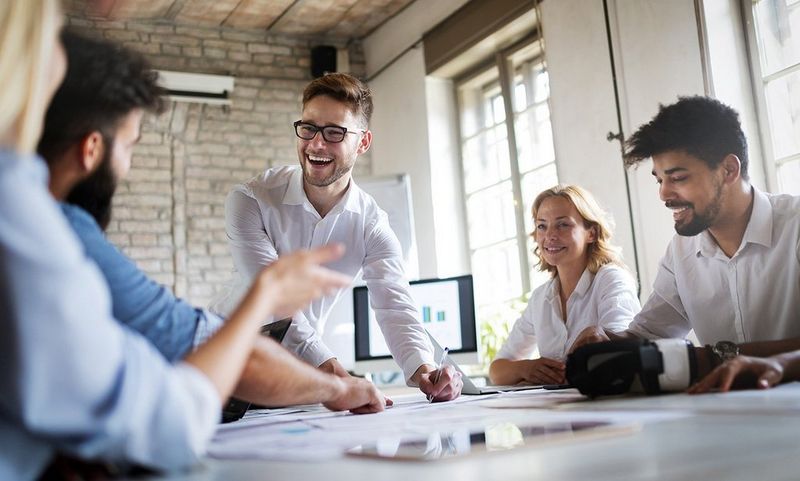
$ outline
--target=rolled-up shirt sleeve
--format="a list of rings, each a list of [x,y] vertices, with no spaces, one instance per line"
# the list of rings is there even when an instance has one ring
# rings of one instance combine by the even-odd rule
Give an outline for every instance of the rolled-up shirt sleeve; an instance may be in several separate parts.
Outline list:
[[[293,321],[288,330],[282,342],[285,347],[293,352],[313,366],[317,367],[326,361],[337,356],[324,344],[318,333],[310,323],[302,311],[295,313],[292,317]]]
[[[418,318],[418,313],[408,289],[408,283],[405,278],[401,247],[396,236],[389,226],[386,216],[382,214],[377,219],[376,223],[368,232],[366,247],[367,254],[363,266],[363,278],[368,288],[371,306],[375,313],[377,322],[382,332],[391,353],[402,369],[407,383],[418,368],[424,364],[435,365],[432,346],[425,330]]]
[[[172,366],[140,335],[119,325],[112,317],[109,293],[99,270],[84,256],[77,239],[46,189],[44,175],[26,164],[12,164],[4,159],[0,166],[0,308],[0,364],[0,414],[7,422],[2,423],[2,439],[17,438],[38,439],[40,449],[60,450],[83,457],[133,462],[161,469],[173,469],[189,465],[202,455],[219,417],[221,401],[214,387],[202,373],[187,365]],[[0,463],[24,463],[0,456]]]
[[[224,320],[214,313],[207,309],[196,309],[197,315],[197,324],[192,344],[194,349],[203,344],[219,330],[224,324]]]
[[[634,318],[627,330],[635,335],[648,339],[671,338],[685,338],[691,329],[691,325],[680,297],[672,263],[673,257],[670,246],[662,259],[654,282],[653,291],[638,314]]]

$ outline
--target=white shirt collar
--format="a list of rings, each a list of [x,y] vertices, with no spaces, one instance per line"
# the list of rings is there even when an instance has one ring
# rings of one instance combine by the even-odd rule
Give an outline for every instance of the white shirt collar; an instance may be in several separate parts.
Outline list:
[[[303,205],[315,212],[316,211],[308,199],[303,186],[303,174],[301,168],[296,168],[291,174],[287,188],[282,200],[283,205]],[[344,196],[329,213],[335,215],[340,213],[345,210],[349,210],[356,213],[360,212],[357,199],[359,190],[351,176],[349,185]]]
[[[578,297],[584,297],[589,290],[593,279],[593,275],[587,268],[583,272],[572,294]],[[550,281],[545,298],[550,302],[554,300],[560,300],[559,295],[560,283],[557,274]]]
[[[737,253],[749,243],[761,244],[766,247],[772,247],[772,228],[773,218],[772,205],[766,195],[762,192],[754,187],[752,187],[753,193],[753,206],[749,220],[739,248]],[[697,244],[696,254],[705,257],[713,257],[718,253],[720,249],[716,241],[707,229],[698,236],[699,240]]]

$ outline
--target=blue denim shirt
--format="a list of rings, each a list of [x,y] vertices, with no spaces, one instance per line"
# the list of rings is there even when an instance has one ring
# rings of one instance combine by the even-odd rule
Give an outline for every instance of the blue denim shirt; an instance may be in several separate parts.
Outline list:
[[[86,258],[77,238],[47,189],[47,169],[41,159],[0,149],[0,352],[0,466],[0,479],[26,480],[36,478],[57,451],[88,458],[124,460],[165,469],[177,468],[193,462],[203,451],[215,428],[221,403],[213,384],[196,369],[185,363],[170,365],[143,336],[121,326],[112,316],[109,293],[101,273],[90,259]]]
[[[83,245],[86,255],[96,263],[105,278],[111,294],[113,315],[120,322],[143,335],[170,361],[179,360],[206,336],[207,331],[213,330],[221,324],[217,317],[200,309],[196,309],[173,295],[169,290],[150,279],[126,256],[109,241],[93,217],[81,207],[68,204],[61,204],[62,211]]]

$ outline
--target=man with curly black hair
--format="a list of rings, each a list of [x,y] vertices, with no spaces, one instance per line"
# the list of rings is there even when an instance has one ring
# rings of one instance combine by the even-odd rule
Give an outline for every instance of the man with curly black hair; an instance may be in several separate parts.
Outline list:
[[[671,105],[663,106],[650,122],[641,126],[628,140],[625,161],[631,167],[650,157],[653,161],[652,173],[659,187],[660,198],[672,212],[676,233],[660,263],[651,295],[628,329],[627,334],[645,338],[683,338],[692,330],[706,347],[697,349],[700,375],[741,353],[756,356],[765,356],[800,348],[800,197],[765,193],[753,186],[749,180],[747,142],[736,111],[715,99],[704,97],[686,97]],[[608,339],[606,333],[589,328],[574,345]]]

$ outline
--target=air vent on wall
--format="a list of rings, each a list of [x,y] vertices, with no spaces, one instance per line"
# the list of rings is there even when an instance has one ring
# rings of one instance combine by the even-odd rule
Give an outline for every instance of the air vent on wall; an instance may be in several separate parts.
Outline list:
[[[230,96],[234,87],[234,77],[228,76],[191,73],[159,70],[159,84],[168,91],[169,100],[220,105],[231,105]]]

